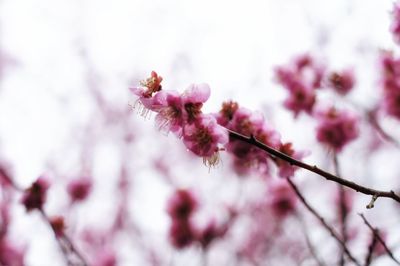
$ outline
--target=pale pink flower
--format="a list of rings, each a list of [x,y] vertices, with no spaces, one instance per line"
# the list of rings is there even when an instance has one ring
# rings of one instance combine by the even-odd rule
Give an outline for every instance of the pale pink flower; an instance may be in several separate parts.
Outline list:
[[[182,95],[182,103],[184,108],[185,120],[189,123],[194,122],[198,116],[202,113],[201,109],[203,105],[208,99],[210,95],[210,88],[207,84],[201,83],[203,84],[192,84],[186,89]]]
[[[194,123],[185,125],[183,135],[183,141],[186,147],[195,154],[199,156],[209,158],[214,156],[219,150],[219,145],[224,145],[229,141],[228,132],[224,128],[217,124],[216,120],[213,116],[209,115],[200,115]]]
[[[93,265],[94,266],[116,266],[117,264],[117,258],[115,252],[109,248],[104,248],[98,252],[94,262]]]
[[[134,94],[142,98],[150,98],[154,95],[153,94],[161,90],[162,86],[161,87],[162,77],[158,75],[155,71],[152,71],[150,77],[145,80],[140,82],[141,87],[134,87],[130,89]]]
[[[155,101],[151,104],[153,104],[152,109],[157,112],[155,119],[158,129],[167,133],[171,131],[181,138],[182,132],[182,128],[184,124],[184,120],[182,99],[181,95],[175,91],[161,91],[154,97]]]
[[[25,266],[24,259],[25,252],[24,248],[19,247],[12,244],[8,239],[4,238],[3,237],[0,241],[0,265],[15,266]]]
[[[156,72],[152,71],[150,77],[140,83],[141,87],[133,87],[129,90],[135,95],[139,97],[133,105],[132,107],[137,109],[142,116],[146,117],[151,109],[153,112],[159,105],[159,99],[153,97],[153,94],[158,94],[157,92],[161,91],[162,86],[161,85],[162,77],[157,74]]]

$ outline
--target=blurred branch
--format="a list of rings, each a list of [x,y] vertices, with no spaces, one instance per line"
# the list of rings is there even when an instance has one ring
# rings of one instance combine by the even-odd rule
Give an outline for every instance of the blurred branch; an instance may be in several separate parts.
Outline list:
[[[381,237],[379,234],[379,230],[378,229],[373,227],[368,221],[363,214],[359,213],[360,216],[363,220],[365,224],[369,227],[376,237],[379,243],[381,243],[386,252],[393,261],[396,262],[397,265],[400,265],[400,263],[394,256],[392,252],[388,247],[385,242]]]
[[[378,121],[377,116],[377,109],[375,108],[367,112],[366,116],[369,123],[376,132],[386,141],[393,144],[394,145],[398,148],[400,148],[400,143],[394,138],[387,133],[385,131],[381,126]]]
[[[87,266],[89,265],[86,261],[81,253],[77,250],[75,246],[67,235],[64,232],[62,235],[58,235],[58,233],[55,229],[51,223],[50,219],[44,211],[43,209],[39,209],[42,216],[53,232],[57,242],[59,245],[61,249],[68,266]]]
[[[286,179],[289,184],[298,197],[302,202],[307,209],[318,219],[327,231],[329,231],[332,236],[333,237],[340,243],[345,253],[351,261],[353,261],[356,265],[361,266],[361,264],[356,260],[347,247],[345,242],[342,240],[338,234],[325,220],[315,209],[311,207],[307,201],[305,199],[297,187],[290,178]]]
[[[319,175],[330,181],[332,181],[361,193],[379,198],[378,197],[390,198],[400,203],[400,197],[393,191],[383,191],[377,190],[363,186],[351,181],[342,178],[323,170],[319,168],[315,165],[310,165],[303,162],[295,159],[255,139],[254,136],[248,137],[233,131],[227,129],[231,138],[236,139],[257,147],[265,151],[271,155],[283,160],[287,162],[292,165],[302,168]]]
[[[346,194],[345,190],[343,186],[339,185],[338,187],[339,197],[339,220],[341,228],[341,235],[342,233],[343,242],[347,244],[347,220],[348,210],[346,202]],[[333,161],[335,174],[339,177],[341,176],[338,158],[338,156],[335,152],[333,156]],[[342,248],[339,264],[340,266],[344,266],[345,262],[344,257],[344,251]]]
[[[302,231],[304,235],[307,247],[308,247],[310,253],[318,266],[326,266],[325,262],[321,259],[319,258],[318,253],[315,249],[314,245],[312,244],[311,240],[308,235],[309,233],[306,225],[301,217],[302,216],[297,215],[297,217],[302,228]]]
[[[365,266],[369,266],[371,263],[372,262],[372,258],[373,252],[375,248],[377,243],[378,243],[377,236],[374,231],[373,233],[372,231],[372,240],[369,246],[368,247],[368,252],[366,256],[365,262]]]

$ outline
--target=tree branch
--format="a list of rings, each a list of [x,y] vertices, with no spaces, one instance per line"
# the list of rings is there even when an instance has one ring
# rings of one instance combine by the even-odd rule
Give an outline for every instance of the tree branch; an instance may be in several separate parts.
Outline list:
[[[341,232],[344,244],[345,243],[347,243],[347,218],[348,212],[346,200],[346,192],[343,186],[339,185],[338,184],[339,202],[338,215],[341,228]],[[341,176],[339,163],[338,156],[335,152],[333,156],[333,161],[335,174],[339,177]],[[339,264],[340,266],[344,266],[345,264],[344,256],[345,254],[343,248],[341,251]]]
[[[309,205],[309,204],[305,199],[297,187],[292,181],[290,178],[286,178],[287,181],[300,200],[301,200],[305,207],[315,216],[330,233],[341,245],[343,249],[343,250],[350,260],[354,262],[356,265],[361,266],[361,264],[356,260],[347,247],[345,242],[341,239],[337,232],[333,229],[317,211]]]
[[[245,142],[249,144],[257,147],[265,151],[271,155],[275,157],[283,160],[287,162],[292,165],[302,168],[319,175],[330,181],[336,182],[341,185],[352,189],[360,193],[377,197],[390,198],[400,203],[400,197],[393,191],[383,191],[377,190],[363,186],[351,181],[342,178],[323,170],[319,168],[315,165],[310,165],[303,162],[295,159],[255,139],[254,136],[250,137],[245,136],[236,132],[227,129],[229,133],[230,138],[239,140]]]
[[[384,248],[386,252],[393,261],[396,262],[397,265],[400,265],[400,262],[396,259],[391,251],[387,246],[385,242],[381,237],[379,234],[379,230],[378,229],[373,227],[368,221],[363,214],[359,213],[360,216],[363,220],[365,224],[369,227],[376,237],[379,243],[380,242]]]

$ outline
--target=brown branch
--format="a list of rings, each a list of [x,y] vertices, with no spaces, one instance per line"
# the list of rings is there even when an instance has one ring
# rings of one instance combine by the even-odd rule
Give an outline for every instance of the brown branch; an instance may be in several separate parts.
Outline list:
[[[352,189],[360,193],[377,197],[390,198],[400,203],[400,197],[393,191],[383,191],[377,190],[360,185],[356,183],[343,178],[337,176],[321,169],[314,165],[310,165],[303,162],[295,159],[255,139],[254,136],[248,137],[233,131],[227,129],[229,133],[230,138],[239,140],[245,142],[249,144],[257,147],[265,151],[271,155],[283,160],[287,162],[292,165],[302,168],[319,175],[330,181],[336,182],[341,185]]]
[[[57,236],[57,233],[53,227],[51,223],[49,218],[43,209],[39,209],[40,212],[43,218],[50,227],[51,228],[53,232],[57,242],[63,254],[68,266],[87,266],[89,265],[86,261],[83,256],[76,248],[68,236],[64,234],[61,236]],[[71,256],[78,260],[79,261],[75,262],[71,258]]]
[[[372,240],[369,246],[368,247],[368,252],[365,259],[365,266],[369,266],[371,264],[372,260],[373,257],[372,257],[374,249],[375,249],[377,242],[378,244],[377,234],[376,236],[375,231],[373,231],[372,234]]]
[[[331,227],[319,213],[313,208],[309,204],[303,196],[297,187],[290,178],[286,178],[287,181],[293,190],[304,205],[321,223],[327,231],[329,231],[333,238],[335,238],[341,245],[343,249],[343,250],[350,260],[354,262],[356,265],[361,266],[361,264],[356,260],[347,247],[345,242],[341,239],[337,232]]]
[[[320,266],[326,266],[325,262],[321,259],[319,257],[316,250],[311,241],[311,240],[308,235],[308,230],[305,223],[302,218],[298,215],[297,214],[297,219],[298,219],[300,224],[302,228],[302,231],[304,235],[307,247],[308,247],[310,254],[314,259],[317,265]]]
[[[381,237],[378,229],[373,227],[368,221],[363,214],[359,213],[359,214],[363,220],[366,225],[370,228],[376,237],[379,242],[381,243],[384,248],[386,252],[393,261],[396,262],[397,265],[400,265],[400,263],[394,256],[392,252],[388,247],[385,242]]]

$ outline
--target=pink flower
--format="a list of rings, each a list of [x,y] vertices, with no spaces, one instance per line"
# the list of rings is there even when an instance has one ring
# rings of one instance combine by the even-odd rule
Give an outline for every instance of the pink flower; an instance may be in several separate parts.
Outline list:
[[[72,201],[73,202],[85,200],[89,194],[91,190],[92,186],[92,182],[90,178],[86,177],[84,177],[77,179],[73,180],[69,183],[67,187],[67,191]]]
[[[0,205],[0,239],[2,239],[7,234],[10,223],[10,211],[9,202],[1,202]]]
[[[358,118],[353,114],[349,112],[345,111],[339,111],[333,107],[317,112],[316,115],[318,121],[317,132],[317,140],[320,142],[326,144],[330,148],[337,152],[341,151],[346,144],[357,138],[359,134],[358,125]]]
[[[162,131],[167,133],[171,131],[181,138],[182,132],[182,127],[184,123],[183,107],[181,95],[175,91],[163,91],[158,93],[155,97],[157,100],[157,104],[153,110],[157,112],[155,120],[158,128]]]
[[[268,202],[274,213],[276,215],[281,218],[282,218],[294,212],[296,208],[297,200],[296,196],[288,185],[285,181],[281,180],[281,181],[271,184],[269,188],[268,197]]]
[[[324,72],[324,68],[316,63],[310,55],[307,54],[296,57],[292,63],[285,66],[276,67],[275,73],[278,81],[289,93],[288,97],[284,103],[285,107],[293,112],[296,118],[302,111],[310,114],[312,111],[316,101],[316,97],[315,90],[321,87],[321,83]]]
[[[275,148],[279,147],[280,141],[280,137],[278,133],[268,125],[261,114],[257,112],[253,112],[248,109],[241,107],[237,107],[233,114],[233,116],[227,125],[228,129],[232,130],[241,134],[248,136],[254,136],[257,140]],[[232,139],[226,146],[227,151],[233,155],[233,167],[236,173],[240,175],[247,175],[254,170],[259,174],[266,176],[269,172],[269,168],[268,164],[269,160],[264,151],[244,142]]]
[[[392,33],[395,41],[398,45],[400,42],[400,3],[398,2],[394,4],[393,11],[393,18],[390,30]]]
[[[93,264],[93,266],[116,266],[117,264],[117,259],[114,251],[113,251],[108,248],[103,248],[97,255]]]
[[[241,134],[247,136],[255,135],[259,129],[263,126],[264,122],[264,118],[261,113],[257,112],[254,112],[248,109],[243,107],[239,107],[235,112],[233,118],[228,126],[228,128]]]
[[[303,111],[310,114],[312,111],[316,101],[316,95],[314,89],[303,85],[299,83],[291,88],[288,98],[284,101],[284,106],[288,109],[292,111],[293,111],[295,117],[297,117],[300,112]]]
[[[224,236],[227,230],[227,226],[220,226],[216,223],[215,219],[211,219],[204,228],[200,230],[197,234],[197,239],[200,243],[204,249],[208,248],[211,243],[216,239]]]
[[[56,237],[60,237],[64,235],[65,227],[66,227],[65,225],[64,218],[61,216],[54,216],[49,219],[50,223],[51,226],[56,236]]]
[[[15,266],[23,266],[25,265],[24,260],[24,253],[25,253],[24,249],[13,245],[8,239],[4,238],[0,240],[0,265]]]
[[[197,200],[193,194],[190,190],[179,189],[174,192],[173,196],[169,199],[167,209],[168,214],[169,214],[172,219],[188,219],[195,209],[197,208],[198,204]]]
[[[235,113],[239,108],[239,106],[237,102],[231,101],[227,101],[222,104],[222,107],[219,113],[215,114],[218,124],[225,127],[229,125],[228,124],[233,118],[235,114]]]
[[[158,76],[156,72],[152,71],[150,77],[140,83],[142,87],[134,87],[130,88],[132,93],[139,97],[133,105],[132,108],[137,108],[139,114],[140,112],[142,116],[146,117],[151,109],[153,111],[160,105],[159,100],[152,95],[160,91],[162,87],[161,85],[162,77]]]
[[[9,171],[4,165],[0,165],[0,185],[4,187],[8,187],[13,185],[13,182],[10,175]]]
[[[400,60],[395,58],[392,53],[386,52],[382,54],[381,62],[382,74],[382,78],[381,82],[383,87],[383,99],[382,106],[386,113],[391,116],[397,119],[400,119]]]
[[[131,91],[136,95],[143,98],[150,98],[154,95],[153,94],[161,90],[162,86],[161,85],[163,78],[160,76],[154,71],[152,71],[150,77],[145,80],[140,82],[141,87],[135,87],[131,88]]]
[[[202,113],[201,109],[205,101],[209,98],[210,92],[209,86],[205,84],[201,84],[197,85],[193,84],[187,88],[182,95],[175,91],[161,91],[151,98],[145,98],[141,100],[145,108],[157,112],[156,119],[156,123],[159,129],[165,132],[174,132],[178,137],[182,137],[182,129],[186,124],[190,124],[196,121],[197,119]]]
[[[354,74],[351,70],[345,70],[341,72],[333,72],[329,74],[328,79],[328,86],[333,89],[339,94],[341,95],[345,95],[349,93],[353,88],[355,83],[355,79]]]
[[[287,178],[293,176],[295,172],[298,168],[281,159],[277,158],[275,162],[279,169],[278,175],[283,178]],[[306,152],[296,151],[292,148],[292,143],[285,143],[280,145],[278,150],[283,153],[295,159],[300,160],[307,154]]]
[[[46,193],[49,187],[49,184],[47,180],[42,176],[37,179],[29,188],[25,190],[22,196],[21,202],[25,207],[28,212],[34,209],[42,209],[46,199]]]
[[[214,156],[219,150],[219,145],[225,145],[228,141],[228,132],[224,128],[217,124],[216,120],[213,116],[209,115],[200,115],[194,123],[185,125],[183,135],[183,141],[186,147],[195,154],[202,157],[210,158]]]
[[[189,220],[175,220],[177,219],[173,220],[169,231],[169,238],[171,243],[175,248],[180,249],[184,248],[190,245],[195,239],[195,235],[193,227]]]
[[[203,105],[208,99],[210,95],[210,88],[207,84],[201,83],[203,84],[192,84],[186,89],[182,95],[182,101],[185,112],[185,120],[189,123],[193,123],[196,119],[201,113],[201,109]]]

